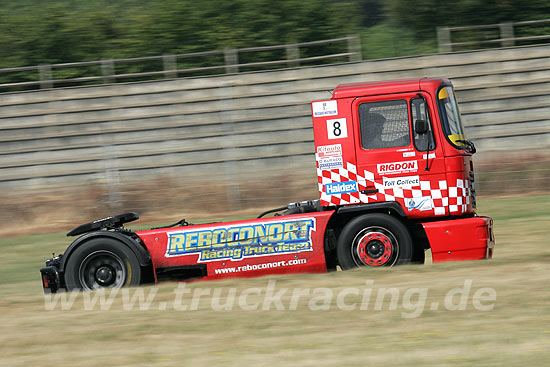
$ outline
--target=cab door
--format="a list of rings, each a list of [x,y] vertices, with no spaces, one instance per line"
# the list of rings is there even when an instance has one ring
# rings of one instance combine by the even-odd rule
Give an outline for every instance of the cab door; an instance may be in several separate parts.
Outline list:
[[[442,151],[434,136],[433,121],[435,110],[430,97],[426,92],[416,92],[356,98],[352,105],[355,133],[356,156],[360,201],[364,203],[387,201],[397,201],[409,217],[432,217],[436,215],[446,215],[448,208],[445,175],[445,167]],[[417,123],[421,128],[424,124],[424,131],[416,132],[415,125],[417,120],[424,120],[428,124]]]

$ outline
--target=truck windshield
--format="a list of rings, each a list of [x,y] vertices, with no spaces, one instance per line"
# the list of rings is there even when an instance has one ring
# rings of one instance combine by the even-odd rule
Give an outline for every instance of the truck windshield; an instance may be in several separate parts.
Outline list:
[[[449,140],[456,146],[462,147],[466,145],[459,140],[466,140],[457,103],[452,87],[448,86],[440,89],[438,96],[439,109],[441,114],[441,118],[444,130]]]

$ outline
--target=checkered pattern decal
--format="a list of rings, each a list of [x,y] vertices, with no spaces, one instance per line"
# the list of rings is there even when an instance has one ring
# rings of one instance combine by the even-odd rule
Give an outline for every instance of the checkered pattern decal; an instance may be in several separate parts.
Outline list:
[[[365,170],[362,174],[358,173],[355,165],[347,162],[345,168],[326,170],[320,170],[317,162],[318,182],[321,202],[324,206],[379,202],[380,201],[397,201],[407,210],[406,199],[412,198],[431,197],[433,209],[425,212],[435,215],[445,215],[447,206],[450,214],[461,214],[467,212],[470,201],[470,192],[469,181],[457,179],[456,186],[448,186],[447,179],[436,182],[420,180],[420,188],[385,188],[382,182],[375,182],[374,173]],[[325,184],[342,182],[357,181],[359,192],[328,195],[325,190]],[[370,195],[364,194],[360,191],[373,188],[378,189],[378,193]]]
[[[469,180],[464,180],[456,179],[456,186],[449,187],[449,210],[451,214],[459,214],[466,213],[468,209],[468,205],[470,204],[471,191],[469,183]]]

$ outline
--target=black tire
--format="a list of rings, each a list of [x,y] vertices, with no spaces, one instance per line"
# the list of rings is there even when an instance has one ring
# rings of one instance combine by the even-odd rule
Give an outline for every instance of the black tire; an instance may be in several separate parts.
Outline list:
[[[95,238],[83,243],[70,254],[65,267],[65,282],[68,290],[87,290],[105,288],[119,288],[129,286],[135,286],[140,284],[141,276],[141,270],[139,262],[132,250],[122,243],[116,240],[108,238]]]
[[[341,268],[344,270],[355,268],[359,266],[390,266],[410,263],[413,255],[413,249],[411,237],[407,229],[403,223],[390,215],[374,213],[360,216],[353,219],[344,227],[338,239],[337,250],[338,261]]]

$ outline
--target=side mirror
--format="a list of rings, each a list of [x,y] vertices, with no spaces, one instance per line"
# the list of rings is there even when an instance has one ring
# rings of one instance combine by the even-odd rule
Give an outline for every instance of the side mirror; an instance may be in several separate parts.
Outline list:
[[[429,130],[429,126],[427,121],[425,120],[417,120],[416,119],[414,129],[415,127],[415,132],[420,135],[427,133]]]

